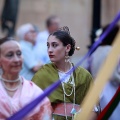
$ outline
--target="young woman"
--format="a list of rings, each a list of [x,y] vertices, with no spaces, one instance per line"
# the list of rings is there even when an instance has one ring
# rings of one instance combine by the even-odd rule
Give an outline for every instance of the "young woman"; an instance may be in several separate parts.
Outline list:
[[[75,47],[75,43],[74,39],[70,36],[69,32],[65,30],[59,30],[49,35],[47,43],[48,48],[48,52],[50,59],[52,63],[44,65],[34,76],[32,80],[34,82],[41,88],[44,89],[46,88],[60,78],[64,77],[70,71],[73,66],[74,68],[74,64],[71,63],[69,59],[69,56],[72,56],[74,53]],[[67,78],[63,81],[61,81],[61,85],[49,96],[53,109],[53,116],[54,120],[70,120],[73,118],[73,114],[78,110],[80,109],[80,106],[79,106],[84,98],[89,88],[92,81],[92,78],[90,74],[84,69],[80,67],[78,67],[72,74],[67,76]]]
[[[1,120],[5,120],[18,111],[27,104],[34,99],[40,94],[44,92],[32,82],[27,80],[20,76],[19,77],[19,73],[22,67],[23,60],[20,46],[18,42],[17,42],[12,38],[2,38],[4,39],[0,39],[0,66],[2,70],[2,74],[0,76],[0,118]],[[51,106],[49,101],[48,98],[45,98],[43,102],[36,107],[30,114],[26,116],[25,120],[31,120],[29,119],[36,120],[50,120],[51,118]]]

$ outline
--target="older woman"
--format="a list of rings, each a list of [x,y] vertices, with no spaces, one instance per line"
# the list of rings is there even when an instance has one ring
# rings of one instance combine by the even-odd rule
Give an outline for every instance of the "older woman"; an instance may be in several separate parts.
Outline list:
[[[0,40],[0,66],[2,70],[2,75],[0,75],[0,119],[4,120],[12,115],[18,111],[27,104],[34,99],[40,94],[44,92],[32,82],[30,81],[28,81],[21,76],[19,76],[19,73],[22,67],[22,64],[23,62],[21,49],[19,43],[17,42],[12,38],[4,38]],[[29,119],[36,120],[50,120],[51,118],[51,106],[49,101],[48,98],[45,98],[43,102],[36,107],[27,117],[26,115],[26,119],[31,120]]]
[[[44,65],[35,75],[32,80],[34,82],[40,87],[43,89],[44,89],[53,83],[60,78],[64,77],[70,71],[73,66],[74,68],[74,64],[71,63],[69,59],[69,56],[71,56],[74,54],[75,46],[75,42],[73,38],[72,38],[67,30],[68,29],[66,26],[65,30],[59,30],[49,35],[47,43],[48,48],[48,52],[50,59],[52,63]],[[92,78],[88,71],[80,67],[78,67],[73,73],[68,75],[67,78],[63,81],[61,81],[61,84],[49,97],[52,104],[53,110],[53,116],[55,120],[69,120],[73,119],[73,116],[76,111],[79,110],[80,106],[79,105],[83,100],[89,88],[92,81]]]

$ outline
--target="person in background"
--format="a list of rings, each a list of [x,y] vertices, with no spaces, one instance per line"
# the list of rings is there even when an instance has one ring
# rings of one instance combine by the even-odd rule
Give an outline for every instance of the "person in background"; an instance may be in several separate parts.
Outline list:
[[[112,44],[119,30],[119,26],[117,24],[111,31],[104,39],[102,43],[100,45],[92,54],[89,58],[88,60],[89,62],[88,61],[89,65],[88,63],[88,69],[92,75],[94,79],[95,79],[101,67],[105,61],[107,57],[112,49]],[[110,79],[104,87],[104,89],[102,91],[100,96],[98,108],[100,108],[98,111],[97,109],[98,113],[104,109],[105,107],[110,101],[116,92],[120,84],[120,59],[118,56],[118,61],[119,61],[113,73],[110,77]],[[119,115],[120,109],[120,104],[118,104],[118,105],[110,117],[109,120],[118,120],[120,119]],[[97,118],[97,114],[93,114],[92,117],[93,119],[90,120],[96,120]],[[104,29],[103,27],[103,33],[107,28],[108,27],[107,25]]]
[[[21,48],[19,43],[12,38],[4,38],[0,39],[0,66],[2,70],[2,74],[0,76],[0,120],[5,120],[14,114],[41,94],[43,94],[43,91],[37,86],[32,82],[27,80],[23,77],[19,75],[20,71],[22,68],[23,59],[22,54]],[[51,105],[49,99],[46,97],[43,101],[24,118],[24,120],[51,120]]]
[[[36,35],[37,35],[34,28],[32,24],[28,23],[29,24],[25,24],[19,27],[17,31],[17,35],[20,40],[19,42],[20,42],[21,47],[24,61],[22,70],[21,70],[20,74],[26,78],[27,80],[31,80],[36,71],[38,71],[38,70],[43,64],[42,62],[38,60],[34,52],[33,48],[36,42]],[[39,53],[40,55],[42,54],[40,53]]]
[[[48,17],[46,21],[46,30],[42,32],[39,32],[36,38],[37,41],[35,47],[34,45],[34,50],[36,55],[40,61],[45,64],[50,62],[49,56],[48,56],[47,52],[47,48],[46,43],[47,45],[47,39],[50,33],[52,33],[60,28],[60,19],[55,15],[51,15],[53,16]]]
[[[98,47],[90,56],[88,59],[88,65],[87,69],[89,70],[93,77],[94,78],[95,78],[103,62],[108,55],[112,48],[112,44],[114,40],[119,29],[119,27],[117,24],[111,31],[104,39]],[[102,28],[102,32],[100,36],[101,36],[106,29],[107,29],[108,25]]]
[[[69,33],[69,31],[68,27],[64,27],[60,30],[57,30],[57,31],[50,34],[47,41],[48,54],[52,63],[47,64],[41,67],[37,73],[36,73],[32,79],[33,82],[37,85],[44,90],[46,88],[55,82],[57,81],[55,80],[61,79],[67,75],[68,75],[65,79],[64,81],[61,81],[61,85],[49,96],[53,109],[53,116],[54,120],[73,120],[73,117],[75,113],[79,110],[80,110],[80,106],[79,106],[83,100],[92,82],[92,77],[87,70],[84,69],[80,67],[77,67],[77,68],[73,73],[69,74],[69,72],[74,66],[74,64],[70,62],[70,55],[71,57],[74,53],[75,49],[75,41],[71,36]]]

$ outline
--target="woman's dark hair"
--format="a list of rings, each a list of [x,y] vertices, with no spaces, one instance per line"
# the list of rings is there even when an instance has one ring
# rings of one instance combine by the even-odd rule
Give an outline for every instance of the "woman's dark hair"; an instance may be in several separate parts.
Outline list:
[[[67,46],[69,43],[71,46],[71,48],[68,55],[71,56],[74,54],[75,48],[75,40],[71,37],[69,33],[71,33],[69,31],[59,30],[49,35],[53,35],[54,36],[62,42],[64,46]],[[69,30],[68,27],[67,29]]]
[[[10,37],[3,37],[5,38],[1,38],[0,41],[0,45],[1,45],[6,42],[8,41],[15,40],[14,38]]]
[[[114,27],[104,39],[100,45],[112,45],[112,44],[114,41],[117,34],[119,30],[119,26],[117,25],[114,26]],[[107,29],[109,25],[107,25],[103,28],[103,33],[101,35],[105,32],[104,31],[106,31],[106,29]]]

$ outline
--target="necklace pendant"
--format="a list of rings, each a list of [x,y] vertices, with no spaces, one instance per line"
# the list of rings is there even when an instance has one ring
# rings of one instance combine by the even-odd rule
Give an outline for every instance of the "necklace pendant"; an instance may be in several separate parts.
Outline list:
[[[77,112],[75,108],[72,108],[71,113],[71,114],[75,114]]]

